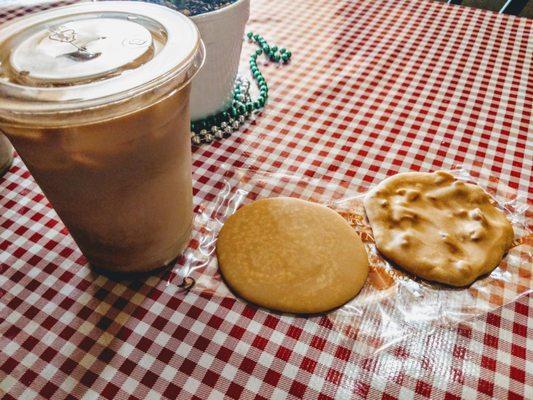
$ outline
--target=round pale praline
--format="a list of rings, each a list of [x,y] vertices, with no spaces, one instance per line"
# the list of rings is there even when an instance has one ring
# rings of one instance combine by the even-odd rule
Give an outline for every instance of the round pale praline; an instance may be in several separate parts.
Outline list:
[[[271,309],[286,312],[308,314],[324,312],[339,307],[357,295],[364,284],[368,273],[368,258],[363,243],[353,228],[336,212],[319,204],[292,198],[272,198],[259,200],[240,209],[227,220],[220,232],[217,244],[217,255],[220,269],[228,285],[241,297],[255,304]]]

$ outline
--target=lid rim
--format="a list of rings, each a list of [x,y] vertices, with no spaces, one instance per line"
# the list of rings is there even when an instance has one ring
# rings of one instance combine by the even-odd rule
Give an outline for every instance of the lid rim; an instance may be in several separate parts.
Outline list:
[[[36,116],[63,115],[67,115],[85,111],[102,109],[108,107],[132,100],[154,89],[154,87],[150,87],[130,95],[123,91],[124,96],[120,97],[109,102],[97,102],[101,99],[87,100],[75,102],[72,107],[65,107],[65,103],[52,103],[58,108],[49,108],[37,107],[34,109],[26,109],[21,111],[5,108],[0,104],[0,119],[6,114],[18,117]],[[157,102],[159,98],[164,96],[171,91],[180,90],[190,83],[195,77],[205,62],[205,45],[201,40],[200,47],[201,60],[197,69],[185,80],[181,81],[178,85],[170,87],[164,95],[158,97],[154,97],[148,105]],[[162,86],[172,80],[173,75],[169,74],[169,78],[162,82]],[[90,103],[95,101],[95,105]],[[41,106],[43,103],[39,103]]]

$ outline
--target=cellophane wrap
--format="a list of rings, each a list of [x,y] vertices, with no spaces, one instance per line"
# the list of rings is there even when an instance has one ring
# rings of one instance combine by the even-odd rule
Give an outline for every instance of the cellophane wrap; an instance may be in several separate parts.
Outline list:
[[[235,297],[225,284],[219,272],[216,255],[217,236],[226,219],[244,205],[261,198],[288,196],[324,204],[336,211],[350,223],[364,242],[369,256],[370,266],[368,278],[361,292],[347,304],[326,314],[333,328],[324,331],[325,335],[340,335],[346,345],[357,346],[357,352],[370,355],[383,350],[403,339],[421,332],[430,332],[435,328],[468,322],[477,316],[486,313],[513,301],[522,295],[532,292],[533,280],[531,268],[533,256],[533,243],[528,216],[527,196],[503,185],[488,174],[476,173],[458,168],[448,171],[458,179],[480,185],[491,197],[496,207],[501,209],[513,225],[515,236],[513,245],[500,264],[487,276],[482,277],[466,288],[454,288],[422,280],[392,265],[381,256],[375,245],[370,227],[364,213],[363,198],[370,187],[358,186],[326,176],[318,177],[297,176],[285,173],[248,170],[229,170],[219,184],[219,192],[216,198],[196,207],[192,242],[169,278],[169,284],[186,280],[195,283],[189,290],[199,293],[208,292],[210,296]],[[286,318],[314,318],[287,314]]]

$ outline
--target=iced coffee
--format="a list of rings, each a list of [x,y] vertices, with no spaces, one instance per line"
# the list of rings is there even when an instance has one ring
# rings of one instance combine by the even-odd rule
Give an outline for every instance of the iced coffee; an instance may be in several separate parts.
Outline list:
[[[1,77],[0,90],[0,128],[9,138],[86,257],[93,266],[113,272],[136,272],[152,270],[166,265],[176,258],[188,243],[192,219],[192,200],[189,103],[190,82],[203,62],[203,48],[194,24],[180,14],[166,8],[146,3],[100,2],[64,7],[31,16],[9,25],[0,32]]]

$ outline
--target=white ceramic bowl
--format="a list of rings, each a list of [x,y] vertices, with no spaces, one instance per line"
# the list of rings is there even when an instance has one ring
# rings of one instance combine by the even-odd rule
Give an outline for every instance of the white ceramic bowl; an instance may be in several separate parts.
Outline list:
[[[238,69],[245,27],[249,17],[250,0],[239,0],[227,6],[215,11],[190,17],[197,25],[206,48],[206,57],[204,65],[193,81],[191,96],[191,119],[195,120],[203,118],[221,111],[227,107],[231,101],[232,91]]]

